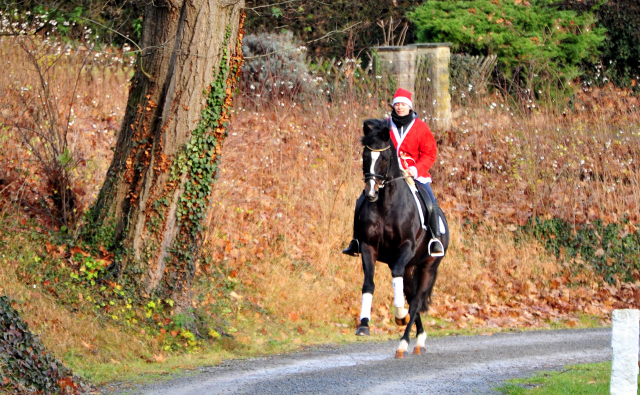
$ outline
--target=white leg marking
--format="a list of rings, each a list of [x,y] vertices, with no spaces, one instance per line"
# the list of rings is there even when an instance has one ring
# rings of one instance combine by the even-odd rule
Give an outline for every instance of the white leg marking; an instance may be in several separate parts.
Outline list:
[[[399,319],[403,319],[408,313],[408,309],[407,309],[403,307],[397,307],[396,310],[395,317]]]
[[[407,351],[408,347],[408,342],[404,341],[406,340],[401,340],[400,345],[399,343],[398,351]]]
[[[364,293],[362,296],[361,312],[360,317],[361,321],[364,318],[371,319],[371,315],[372,299],[373,295],[370,293]]]
[[[405,304],[405,301],[403,291],[403,278],[401,277],[397,277],[392,279],[392,285],[394,293],[394,306],[398,308],[403,308]]]
[[[380,156],[380,152],[371,152],[370,154],[371,156],[370,174],[375,174],[375,166],[377,161]],[[375,179],[372,179],[368,181],[368,182],[370,186],[368,195],[373,198],[375,195]]]
[[[427,338],[427,334],[425,331],[417,336],[417,342],[416,347],[425,347],[425,343]]]

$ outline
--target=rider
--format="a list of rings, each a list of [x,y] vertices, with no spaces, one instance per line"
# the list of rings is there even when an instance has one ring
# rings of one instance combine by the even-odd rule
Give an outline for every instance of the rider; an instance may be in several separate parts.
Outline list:
[[[399,88],[394,95],[392,103],[393,110],[391,115],[390,124],[392,130],[391,139],[398,155],[401,167],[408,172],[419,186],[418,190],[429,211],[429,221],[428,226],[432,235],[429,245],[430,256],[444,256],[444,248],[440,240],[440,231],[437,201],[430,185],[432,181],[431,176],[428,171],[435,162],[437,154],[436,142],[429,128],[417,115],[412,109],[411,93],[405,89]],[[364,193],[357,200],[354,221],[354,237],[347,248],[341,251],[345,254],[353,256],[360,252],[356,232],[357,219],[364,200]]]

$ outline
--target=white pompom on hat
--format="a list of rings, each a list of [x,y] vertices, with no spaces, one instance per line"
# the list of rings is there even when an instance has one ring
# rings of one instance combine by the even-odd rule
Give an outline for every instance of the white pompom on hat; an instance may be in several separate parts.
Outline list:
[[[411,92],[401,88],[399,88],[396,92],[393,97],[392,105],[395,105],[397,103],[404,103],[408,105],[408,106],[412,108],[413,107],[411,98],[412,96]]]

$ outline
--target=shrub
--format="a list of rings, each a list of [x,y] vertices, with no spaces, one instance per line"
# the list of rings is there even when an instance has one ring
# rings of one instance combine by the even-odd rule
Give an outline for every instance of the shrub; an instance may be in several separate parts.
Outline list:
[[[636,232],[635,227],[625,218],[619,223],[613,223],[605,224],[601,219],[588,224],[574,224],[557,218],[542,220],[538,217],[529,221],[523,228],[523,233],[528,233],[541,242],[549,252],[578,266],[585,266],[603,276],[604,280],[613,284],[617,281],[633,282],[639,279],[640,272],[640,232]]]
[[[457,105],[468,105],[470,101],[475,100],[487,93],[492,73],[496,63],[496,59],[495,55],[486,57],[482,56],[473,56],[466,54],[453,54],[450,59],[450,65],[449,69],[450,75],[450,87],[452,102]]]
[[[585,59],[596,59],[598,46],[604,39],[604,29],[594,29],[594,18],[592,13],[578,13],[550,7],[551,0],[534,0],[530,2],[519,0],[473,0],[469,1],[428,1],[407,16],[417,25],[418,42],[444,41],[453,43],[452,49],[476,55],[497,55],[500,68],[507,78],[517,76],[517,85],[522,86],[536,94],[553,92],[553,88],[565,90],[566,83],[580,75],[579,66]]]
[[[291,32],[283,33],[267,33],[245,36],[243,43],[243,54],[245,58],[242,77],[242,86],[245,96],[258,100],[282,99],[295,97],[310,84],[307,64],[305,60],[306,48],[298,43],[293,37]]]
[[[4,334],[0,338],[0,377],[2,381],[0,388],[10,389],[14,392],[24,393],[59,393],[62,387],[76,387],[72,377],[72,372],[53,357],[53,355],[47,352],[39,339],[30,332],[27,324],[23,322],[18,313],[11,305],[10,299],[6,296],[0,296],[0,333]]]
[[[404,25],[403,14],[420,3],[420,0],[349,1],[345,0],[322,1],[300,0],[288,2],[276,2],[269,0],[246,0],[247,14],[246,29],[252,33],[271,31],[283,25],[309,46],[309,51],[313,56],[329,58],[356,57],[376,45],[382,45],[385,41],[383,30],[375,24],[380,20],[388,23],[391,18],[395,21],[402,21],[395,34],[401,31]],[[413,27],[410,23],[406,35],[406,43],[413,42]]]
[[[605,69],[605,75],[618,86],[633,87],[637,90],[640,77],[640,27],[640,3],[636,0],[620,0],[603,2],[599,0],[566,0],[556,4],[559,9],[574,10],[581,13],[588,12],[593,12],[597,19],[597,26],[607,29],[606,37],[602,44],[600,60]],[[606,80],[596,81],[597,82],[606,82]]]

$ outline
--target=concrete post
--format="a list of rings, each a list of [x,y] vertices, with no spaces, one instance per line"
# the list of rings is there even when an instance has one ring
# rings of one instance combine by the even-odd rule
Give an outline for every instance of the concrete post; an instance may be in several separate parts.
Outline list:
[[[391,80],[395,82],[395,87],[402,87],[416,94],[416,72],[416,62],[420,56],[431,56],[430,68],[428,73],[430,81],[429,85],[432,92],[431,96],[432,100],[427,107],[429,125],[433,128],[442,130],[450,127],[451,121],[451,99],[449,89],[449,79],[450,43],[431,43],[429,44],[416,44],[404,46],[385,46],[376,48],[381,68],[380,73],[384,81]]]
[[[622,310],[614,310],[612,316],[612,335],[611,339],[612,353],[612,369],[610,387],[610,395],[637,395],[639,366],[638,365],[639,341],[639,331],[640,311],[636,309],[624,309]]]

